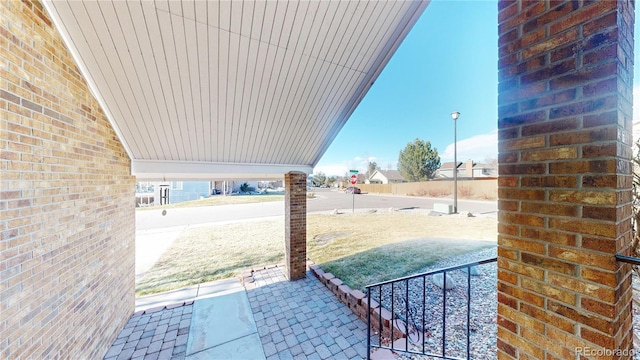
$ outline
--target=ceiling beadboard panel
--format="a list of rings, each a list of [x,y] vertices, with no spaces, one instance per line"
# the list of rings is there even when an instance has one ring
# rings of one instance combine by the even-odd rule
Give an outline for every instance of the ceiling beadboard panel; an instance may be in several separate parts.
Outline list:
[[[252,168],[248,173],[268,174],[270,169],[312,169],[331,143],[427,5],[428,1],[206,1],[199,0],[107,1],[45,0],[45,5],[132,159],[134,175],[140,178],[157,177],[166,169],[170,178],[179,178],[180,163],[189,164],[189,174],[203,174],[212,169],[232,169],[235,177],[244,166]]]

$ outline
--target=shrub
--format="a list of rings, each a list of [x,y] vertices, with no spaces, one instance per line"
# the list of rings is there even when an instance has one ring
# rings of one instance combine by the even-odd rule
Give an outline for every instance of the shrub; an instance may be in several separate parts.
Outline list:
[[[416,196],[423,196],[427,195],[427,191],[423,188],[419,188],[415,193]]]
[[[461,196],[466,197],[470,197],[472,193],[471,189],[472,188],[463,186],[458,188],[458,194]]]

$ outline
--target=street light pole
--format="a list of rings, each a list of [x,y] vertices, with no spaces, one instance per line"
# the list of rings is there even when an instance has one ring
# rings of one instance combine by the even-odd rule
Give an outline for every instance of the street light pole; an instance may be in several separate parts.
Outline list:
[[[453,172],[454,180],[454,209],[453,213],[456,214],[458,213],[457,198],[457,165],[458,167],[457,160],[457,120],[460,114],[459,112],[452,112],[451,115],[454,122],[454,165],[453,169],[454,173]]]

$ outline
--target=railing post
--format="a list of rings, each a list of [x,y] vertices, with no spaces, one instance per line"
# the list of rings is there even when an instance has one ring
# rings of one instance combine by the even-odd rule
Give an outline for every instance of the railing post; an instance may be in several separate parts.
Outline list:
[[[470,266],[466,268],[467,276],[467,330],[466,328],[467,334],[466,333],[467,338],[467,359],[470,359],[470,322],[471,300],[471,268]]]
[[[379,295],[378,299],[379,303],[379,307],[378,311],[379,315],[379,323],[378,321],[379,327],[378,335],[379,337],[379,344],[381,347],[382,343],[382,334],[383,330],[382,319],[382,285],[380,285],[379,288]]]
[[[405,305],[405,350],[409,350],[408,340],[409,338],[409,279],[406,280]]]
[[[390,332],[391,348],[393,351],[394,347],[394,330],[393,321],[395,314],[395,306],[394,308],[395,303],[395,299],[394,288],[395,282],[391,282],[391,305],[390,326]],[[382,308],[382,303],[381,306]]]
[[[446,341],[446,279],[447,281],[446,275],[446,271],[444,271],[443,274],[442,294],[443,298],[443,302],[442,325],[442,356],[445,357]]]
[[[371,292],[372,288],[368,288],[367,295],[367,360],[370,360],[371,356]]]
[[[426,320],[425,322],[426,306],[426,276],[423,276],[423,296],[422,317],[422,330],[421,330],[423,334],[422,339],[422,352],[425,353],[425,345],[426,347],[424,332],[425,334]]]

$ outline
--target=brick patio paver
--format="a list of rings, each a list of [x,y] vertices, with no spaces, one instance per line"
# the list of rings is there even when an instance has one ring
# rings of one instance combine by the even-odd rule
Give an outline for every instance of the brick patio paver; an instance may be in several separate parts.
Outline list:
[[[187,335],[177,335],[181,334],[188,334],[193,304],[193,300],[179,304],[137,312],[130,318],[128,322],[104,357],[105,360],[126,359],[165,359],[180,360],[185,358]]]
[[[310,273],[303,279],[291,283],[286,279],[281,266],[253,272],[253,282],[247,293],[264,353],[267,359],[293,359],[297,360],[314,359],[343,359],[364,358],[366,354],[366,325],[359,319]],[[193,300],[181,303],[161,306],[134,313],[105,355],[104,360],[128,359],[169,360],[185,360],[190,329],[192,322]]]
[[[247,290],[248,296],[267,358],[293,359],[348,359],[366,356],[366,324],[358,318],[308,271],[306,278],[292,282],[287,280],[281,266],[253,272],[253,285]],[[261,332],[261,328],[266,330]]]

